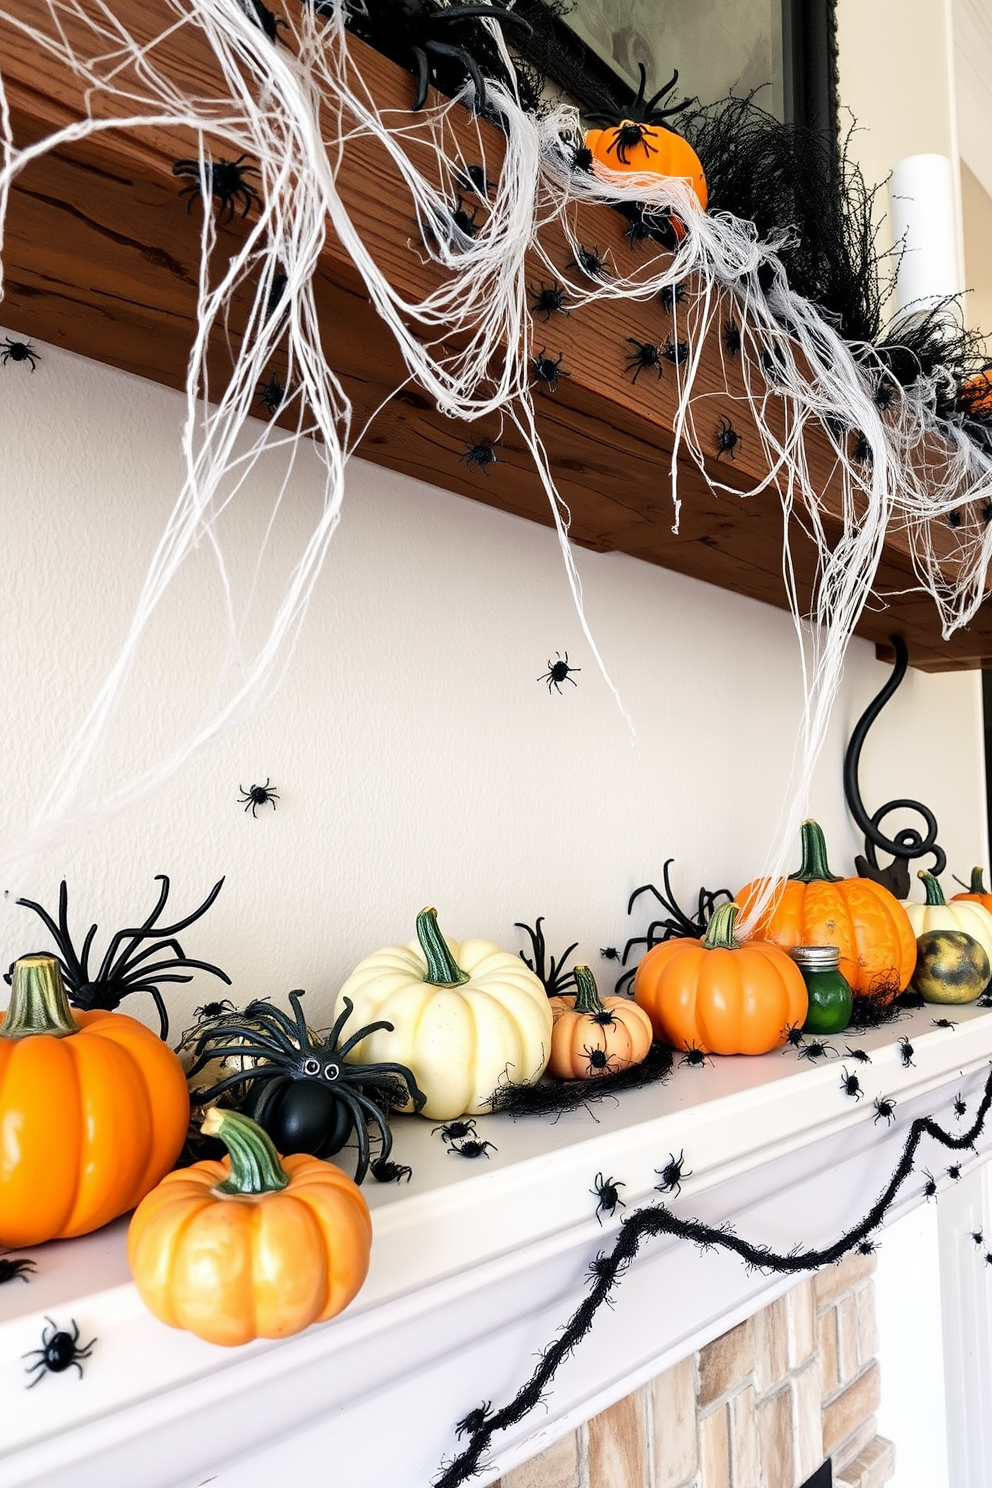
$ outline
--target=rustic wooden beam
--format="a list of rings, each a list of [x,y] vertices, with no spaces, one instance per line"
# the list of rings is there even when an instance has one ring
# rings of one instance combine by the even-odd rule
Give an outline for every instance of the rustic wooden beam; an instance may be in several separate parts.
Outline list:
[[[747,495],[766,475],[759,440],[746,410],[741,363],[712,335],[697,376],[691,409],[706,468],[731,489],[715,493],[691,459],[681,458],[677,479],[682,512],[678,533],[672,530],[671,467],[678,372],[668,363],[660,379],[649,369],[633,384],[627,366],[631,339],[662,344],[674,332],[673,316],[660,303],[602,300],[541,322],[537,342],[568,371],[556,388],[537,391],[538,425],[562,496],[571,510],[573,540],[596,551],[617,550],[777,606],[787,604],[782,577],[783,516],[776,490]],[[41,157],[20,176],[12,196],[5,249],[5,297],[1,315],[5,326],[171,387],[183,387],[195,321],[200,201],[188,211],[171,170],[176,159],[197,155],[196,138],[178,129],[112,130]],[[358,451],[367,459],[528,519],[550,525],[548,501],[523,442],[511,427],[457,425],[411,386],[394,340],[368,301],[363,284],[340,243],[329,238],[315,287],[328,358],[354,403],[356,426],[375,415]],[[408,199],[386,153],[371,140],[356,140],[342,163],[338,185],[359,229],[393,284],[412,300],[438,284],[439,268],[416,249],[420,233]],[[931,671],[992,663],[992,614],[985,606],[970,628],[943,642],[933,601],[917,592],[906,535],[895,532],[887,543],[873,600],[857,630],[880,645],[896,630],[906,638],[913,664]],[[31,48],[16,29],[0,20],[0,56],[17,145],[37,139],[78,116],[83,104],[77,79]],[[221,94],[223,82],[203,37],[189,29],[156,51],[201,94]],[[379,106],[408,109],[415,90],[411,76],[355,39],[351,52]],[[610,208],[581,205],[575,209],[581,240],[624,265],[635,251],[624,237],[626,221]],[[805,438],[811,476],[826,501],[828,539],[841,532],[834,453],[827,437],[812,429]],[[115,0],[118,15],[140,37],[157,36],[171,14],[156,0]],[[793,529],[791,535],[801,597],[809,596],[815,573],[813,546]],[[497,439],[497,462],[483,470],[466,463],[467,446],[483,438]],[[542,238],[544,249],[564,271],[572,256],[563,232],[553,224]],[[718,455],[715,432],[725,416],[743,436],[733,459]],[[247,228],[238,217],[218,229],[218,256],[235,250]],[[211,348],[210,379],[219,386],[231,367],[229,344],[219,342]],[[497,170],[503,153],[499,133],[483,123],[487,165]],[[941,531],[941,553],[950,563],[964,529]],[[695,286],[688,280],[679,318],[694,315]],[[473,140],[476,123],[467,117],[452,124],[466,142]],[[36,5],[16,0],[26,18],[39,25]],[[125,108],[110,95],[97,105],[109,114]],[[534,263],[534,285],[548,273]]]

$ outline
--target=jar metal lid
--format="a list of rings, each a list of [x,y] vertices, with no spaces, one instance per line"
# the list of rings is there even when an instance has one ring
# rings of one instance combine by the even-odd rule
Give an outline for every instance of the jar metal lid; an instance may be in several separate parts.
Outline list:
[[[836,946],[810,945],[791,947],[790,954],[800,968],[811,970],[833,970],[839,966],[840,952]]]

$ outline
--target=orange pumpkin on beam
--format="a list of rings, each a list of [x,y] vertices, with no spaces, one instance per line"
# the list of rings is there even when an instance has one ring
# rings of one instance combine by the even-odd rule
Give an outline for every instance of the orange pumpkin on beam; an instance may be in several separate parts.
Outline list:
[[[680,135],[662,125],[662,120],[683,111],[695,100],[688,100],[669,108],[659,108],[659,104],[670,92],[678,80],[677,69],[668,83],[649,99],[645,99],[646,85],[646,68],[639,63],[640,83],[634,102],[621,118],[614,115],[591,115],[590,122],[599,126],[586,131],[585,144],[593,156],[593,163],[612,171],[687,179],[703,211],[708,201],[706,180],[702,165],[692,146]]]

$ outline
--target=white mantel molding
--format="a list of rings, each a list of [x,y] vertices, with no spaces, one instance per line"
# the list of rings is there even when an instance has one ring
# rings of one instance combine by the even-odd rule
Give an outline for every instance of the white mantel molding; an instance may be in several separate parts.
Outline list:
[[[867,1212],[896,1166],[912,1118],[932,1113],[952,1132],[969,1124],[992,1057],[992,1011],[927,1008],[885,1030],[831,1040],[841,1055],[814,1065],[787,1052],[676,1070],[670,1081],[559,1119],[480,1119],[478,1132],[499,1150],[473,1163],[450,1154],[427,1121],[399,1121],[394,1156],[415,1169],[409,1187],[367,1185],[376,1223],[372,1270],[359,1299],[343,1317],[282,1343],[224,1350],[165,1327],[146,1314],[127,1275],[124,1221],[87,1238],[38,1248],[36,1279],[0,1288],[0,1488],[267,1488],[275,1481],[340,1482],[350,1488],[428,1488],[442,1461],[456,1451],[453,1423],[485,1400],[500,1406],[511,1398],[586,1292],[588,1264],[615,1234],[620,1216],[598,1225],[591,1189],[598,1172],[622,1182],[627,1211],[655,1198],[656,1170],[682,1151],[691,1174],[671,1208],[714,1224],[731,1219],[741,1236],[779,1249],[828,1243]],[[546,1405],[493,1447],[492,1469],[474,1481],[484,1485],[793,1285],[794,1277],[749,1275],[737,1258],[665,1238],[648,1241],[590,1334],[560,1371]],[[46,1315],[98,1341],[81,1382],[74,1371],[48,1376],[27,1393],[23,1355],[39,1343]],[[990,1130],[961,1161],[924,1138],[918,1161],[946,1186],[949,1162],[974,1171],[992,1151]],[[891,1217],[923,1201],[923,1177],[912,1176]],[[840,1089],[844,1065],[865,1087],[860,1103]],[[897,1101],[894,1123],[875,1119],[874,1097]],[[847,1043],[871,1052],[871,1064],[856,1064],[842,1053]],[[912,1040],[914,1064],[903,1066],[897,1037]],[[961,1090],[970,1114],[958,1122],[951,1101]],[[942,1012],[958,1022],[951,1030],[932,1027]],[[962,1266],[981,1260],[962,1246]]]

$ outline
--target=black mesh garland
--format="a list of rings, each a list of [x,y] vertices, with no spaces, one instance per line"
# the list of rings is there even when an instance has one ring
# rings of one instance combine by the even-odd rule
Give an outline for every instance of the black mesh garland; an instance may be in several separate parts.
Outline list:
[[[739,1256],[750,1269],[785,1274],[814,1270],[835,1262],[854,1249],[872,1249],[869,1237],[880,1225],[912,1171],[919,1143],[927,1135],[949,1150],[970,1150],[983,1130],[992,1101],[992,1075],[990,1071],[974,1121],[968,1130],[956,1136],[944,1130],[931,1116],[913,1120],[898,1163],[888,1184],[864,1218],[824,1249],[807,1248],[781,1254],[737,1236],[729,1226],[714,1227],[693,1219],[680,1219],[662,1204],[639,1208],[624,1219],[613,1250],[599,1254],[590,1269],[592,1286],[557,1338],[542,1352],[539,1364],[509,1404],[494,1412],[488,1402],[469,1413],[455,1428],[459,1437],[467,1436],[467,1444],[434,1480],[434,1488],[458,1488],[483,1469],[485,1455],[494,1436],[520,1422],[543,1398],[561,1365],[588,1333],[601,1306],[610,1300],[611,1294],[647,1239],[660,1235],[672,1235],[698,1245],[702,1250],[725,1249]]]

